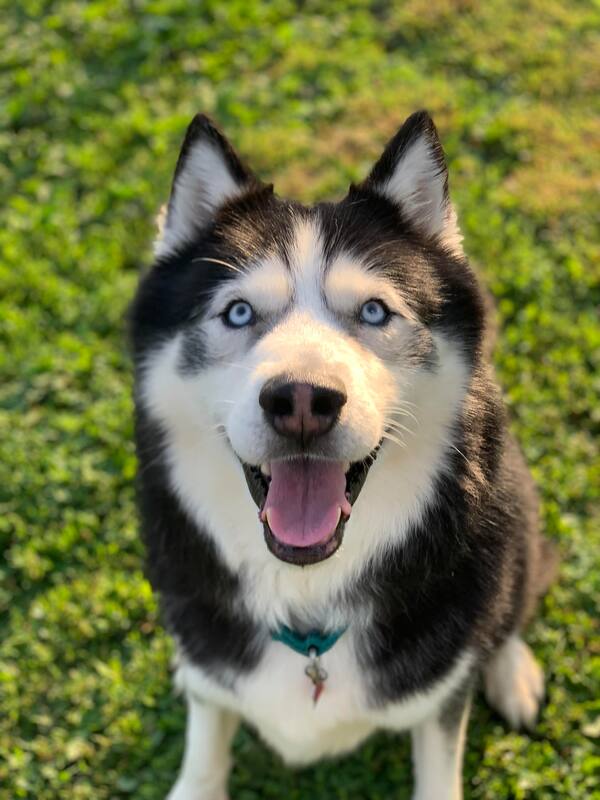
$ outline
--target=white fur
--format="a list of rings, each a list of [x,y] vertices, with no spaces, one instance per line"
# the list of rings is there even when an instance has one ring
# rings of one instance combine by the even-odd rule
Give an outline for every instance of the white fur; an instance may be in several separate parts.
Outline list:
[[[226,786],[230,765],[230,744],[239,722],[238,716],[210,703],[201,702],[188,695],[188,713],[185,750],[179,777],[168,796],[167,800],[226,800]]]
[[[384,301],[390,309],[399,313],[408,320],[415,322],[414,313],[398,292],[394,291],[387,280],[375,272],[365,270],[363,265],[350,255],[339,255],[330,266],[325,277],[324,286],[326,295],[333,299],[332,306],[336,312],[343,314],[351,314],[357,310],[357,299],[367,299],[376,298]]]
[[[446,197],[444,186],[447,173],[441,172],[431,149],[431,145],[427,135],[423,134],[413,142],[397,163],[391,176],[380,188],[381,192],[393,201],[399,204],[409,219],[427,235],[438,239],[447,249],[458,255],[463,255],[462,238],[454,209]]]
[[[466,703],[460,720],[455,728],[445,729],[438,719],[431,717],[415,727],[412,732],[412,750],[416,787],[413,796],[414,800],[463,800],[462,775],[462,763],[470,703]]]
[[[219,206],[239,194],[243,188],[232,177],[222,155],[216,147],[207,140],[198,140],[192,147],[175,181],[166,215],[160,212],[159,234],[154,246],[154,252],[157,257],[164,256],[191,240],[198,229],[206,224]]]
[[[297,224],[290,262],[291,270],[294,277],[295,287],[295,299],[298,307],[304,309],[310,309],[313,314],[322,318],[326,317],[322,302],[321,289],[324,267],[324,259],[320,232],[314,222],[302,221]]]
[[[543,672],[527,644],[517,635],[513,635],[500,647],[484,671],[484,680],[486,697],[491,706],[497,710],[509,723],[514,728],[525,727],[531,730],[535,725],[540,705],[544,695],[544,679]]]

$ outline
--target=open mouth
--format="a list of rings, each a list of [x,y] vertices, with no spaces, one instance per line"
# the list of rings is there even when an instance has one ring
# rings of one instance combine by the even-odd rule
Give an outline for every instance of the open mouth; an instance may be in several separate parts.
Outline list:
[[[377,455],[379,445],[366,459],[348,465],[338,461],[301,457],[277,460],[261,467],[242,464],[251,495],[258,507],[267,546],[276,557],[283,561],[303,566],[319,562],[332,556],[342,543],[345,525],[351,514],[353,506],[364,484],[369,470]]]

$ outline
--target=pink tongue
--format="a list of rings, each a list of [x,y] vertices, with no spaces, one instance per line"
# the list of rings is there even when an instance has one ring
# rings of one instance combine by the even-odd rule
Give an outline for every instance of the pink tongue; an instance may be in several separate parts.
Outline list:
[[[271,480],[261,518],[267,520],[272,533],[282,543],[298,547],[307,547],[329,540],[336,529],[340,513],[350,516],[351,506],[345,495],[346,481],[342,464],[338,462],[304,459],[275,461],[271,463]]]

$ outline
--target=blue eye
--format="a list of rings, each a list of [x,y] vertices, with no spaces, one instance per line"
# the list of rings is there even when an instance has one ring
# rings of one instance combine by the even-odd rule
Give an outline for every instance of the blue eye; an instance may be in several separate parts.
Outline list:
[[[223,315],[223,320],[227,326],[235,328],[242,328],[254,323],[255,319],[255,314],[251,305],[245,301],[235,301],[229,305]]]
[[[383,302],[379,300],[372,299],[364,303],[360,311],[360,321],[373,326],[380,326],[386,323],[390,315],[389,309],[387,307]]]

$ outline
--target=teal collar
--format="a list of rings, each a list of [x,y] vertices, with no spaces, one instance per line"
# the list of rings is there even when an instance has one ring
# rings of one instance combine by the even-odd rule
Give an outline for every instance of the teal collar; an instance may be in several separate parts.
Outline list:
[[[317,656],[321,656],[332,648],[344,633],[346,628],[338,629],[326,634],[320,631],[315,630],[311,631],[305,635],[299,634],[283,624],[279,629],[271,633],[271,638],[284,644],[296,652],[307,657],[316,653],[310,651],[316,651]]]

